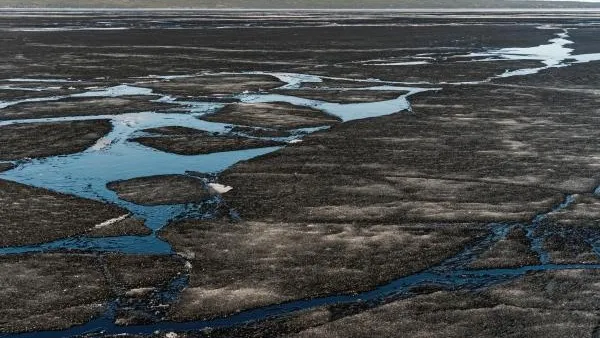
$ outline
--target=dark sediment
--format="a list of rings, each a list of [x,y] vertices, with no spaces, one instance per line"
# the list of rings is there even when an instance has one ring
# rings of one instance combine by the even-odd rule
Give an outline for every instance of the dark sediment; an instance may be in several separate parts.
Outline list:
[[[223,222],[186,221],[169,225],[160,235],[172,244],[175,251],[188,259],[192,264],[190,283],[170,313],[170,317],[177,320],[207,318],[229,314],[244,309],[291,300],[335,293],[349,293],[367,290],[395,278],[419,271],[454,254],[473,238],[482,234],[481,228],[473,225],[446,225],[432,226],[416,224],[343,224],[256,222],[228,223]]]
[[[14,168],[15,166],[15,165],[11,163],[6,162],[4,163],[0,163],[0,172],[9,170]]]
[[[107,302],[112,293],[104,278],[103,272],[96,256],[89,255],[43,254],[25,255],[0,257],[0,285],[2,290],[0,297],[2,305],[0,309],[0,332],[11,332],[59,329],[87,322],[92,318],[101,315],[106,309]]]
[[[159,290],[184,271],[182,260],[169,256],[126,256],[113,254],[105,255],[53,253],[55,254],[31,254],[0,257],[0,285],[3,291],[0,297],[3,305],[0,309],[0,333],[60,329],[83,323],[104,313],[110,300],[116,297],[122,300],[118,303],[118,312],[125,314],[138,305],[131,297],[142,294],[144,290]],[[165,307],[165,304],[151,304],[146,310],[152,312]]]
[[[64,89],[52,90],[46,90],[46,89],[38,91],[29,90],[3,89],[0,87],[0,101],[13,101],[25,99],[38,98],[53,96],[67,95],[78,92],[77,91]],[[11,84],[14,86],[22,87],[22,84]],[[0,86],[2,85],[7,85],[0,82]]]
[[[242,126],[233,126],[230,130],[230,132],[249,136],[254,137],[270,137],[274,138],[279,137],[287,137],[291,136],[291,133],[287,131],[276,129],[265,128]]]
[[[107,255],[105,259],[107,270],[111,272],[111,283],[115,288],[119,297],[118,307],[116,312],[115,321],[116,325],[131,325],[149,323],[164,320],[175,294],[168,294],[161,296],[161,292],[169,292],[169,284],[176,278],[180,278],[185,270],[184,261],[178,257],[170,256],[141,256]]]
[[[540,89],[523,91],[516,89],[481,85],[450,87],[441,92],[421,94],[413,99],[413,114],[399,114],[336,125],[330,130],[309,135],[299,146],[285,148],[276,153],[238,164],[221,175],[219,181],[237,188],[224,197],[247,221],[240,229],[233,227],[213,229],[211,224],[181,224],[169,227],[165,236],[180,251],[188,250],[206,260],[207,248],[193,248],[200,243],[191,238],[213,238],[210,233],[234,232],[242,237],[234,243],[251,243],[275,235],[286,253],[293,252],[282,238],[293,235],[289,224],[298,224],[296,242],[316,244],[328,237],[300,231],[304,226],[314,232],[323,224],[340,227],[352,224],[389,230],[400,222],[434,223],[515,221],[528,222],[538,213],[549,210],[564,198],[563,192],[591,191],[598,179],[595,169],[595,144],[598,138],[594,119],[589,119],[589,112],[598,102],[595,96],[578,93],[558,93]],[[302,284],[290,273],[276,273],[286,279],[273,285],[274,278],[260,282],[211,284],[207,270],[191,282],[174,311],[174,318],[188,318],[194,314],[208,316],[218,308],[212,304],[224,304],[221,299],[236,299],[233,305],[219,308],[234,311],[247,306],[283,301],[294,297],[282,285],[289,283],[301,289],[297,295],[317,295],[322,286],[331,285],[330,291],[347,283],[351,291],[362,284],[341,272],[351,267],[340,261],[343,268],[330,275],[318,269],[313,276],[321,283]],[[514,232],[485,258],[506,251],[503,245],[520,251],[508,265],[523,265],[537,262],[522,234]],[[417,253],[403,251],[403,244],[393,243],[397,257],[387,261],[407,265],[401,257],[411,257],[411,261],[425,262]],[[223,251],[232,254],[244,252],[242,245],[223,244]],[[318,253],[317,266],[340,260]],[[361,265],[386,271],[384,263],[370,260]],[[331,250],[345,257],[353,257],[348,246]],[[252,254],[236,254],[232,262],[239,262]],[[265,261],[272,263],[273,259],[255,257],[250,262]],[[363,252],[360,257],[377,257],[374,253]],[[255,248],[265,248],[264,242],[256,242]],[[380,276],[391,276],[390,272],[381,272]],[[295,258],[291,261],[309,261]],[[234,271],[245,269],[237,266]]]
[[[600,53],[600,46],[599,48],[600,40],[600,30],[598,27],[589,26],[585,27],[577,27],[577,29],[569,30],[569,35],[575,43],[567,46],[574,49],[574,54]]]
[[[169,104],[149,101],[158,97],[146,96],[130,96],[128,97],[88,98],[69,98],[57,101],[39,102],[29,102],[13,105],[0,110],[0,120],[30,119],[37,118],[61,117],[70,116],[111,115],[146,111],[177,110],[176,106]]]
[[[276,78],[268,75],[242,75],[238,74],[224,75],[208,75],[188,77],[144,83],[138,84],[142,87],[151,88],[160,93],[181,97],[192,97],[218,95],[229,95],[238,94],[246,91],[251,92],[258,92],[279,87],[284,84]]]
[[[465,119],[459,115],[453,124],[450,109],[432,107],[430,113],[417,105],[415,115],[396,114],[375,119],[349,122],[327,131],[310,135],[300,144],[260,158],[239,164],[221,175],[221,182],[237,188],[226,197],[229,202],[243,214],[245,219],[279,219],[321,222],[358,220],[373,222],[390,222],[395,220],[441,222],[485,222],[509,220],[524,221],[531,219],[538,211],[547,210],[563,198],[553,185],[545,188],[542,179],[534,181],[524,173],[535,175],[529,163],[520,163],[521,156],[488,130],[492,128],[488,119]],[[579,168],[573,171],[561,170],[559,179],[570,181],[576,177],[573,173],[578,171],[585,175],[590,173]],[[589,190],[596,178],[583,176],[576,188]],[[547,171],[537,171],[538,175],[548,176]],[[477,130],[486,131],[483,138]],[[513,154],[514,159],[506,160]],[[554,157],[547,158],[556,161]]]
[[[3,216],[0,220],[0,225],[3,235],[0,239],[0,247],[35,244],[48,242],[59,239],[84,234],[107,220],[117,218],[129,212],[116,206],[49,191],[44,189],[36,188],[0,179],[0,212]]]
[[[574,201],[567,207],[550,213],[537,232],[542,235],[546,234],[543,244],[544,248],[548,253],[551,262],[559,264],[576,263],[595,263],[599,262],[599,258],[591,244],[596,239],[590,238],[590,234],[594,234],[600,225],[600,213],[598,209],[600,206],[600,201],[597,196],[590,194],[584,194],[580,195],[574,195]]]
[[[132,29],[126,31],[94,30],[94,39],[89,39],[89,31],[35,32],[3,31],[4,47],[0,56],[3,65],[0,69],[0,77],[49,77],[83,79],[102,77],[115,81],[152,74],[165,75],[194,74],[205,71],[211,72],[260,70],[294,72],[307,72],[325,66],[335,72],[334,65],[340,64],[346,68],[339,70],[346,78],[366,73],[358,67],[345,65],[354,61],[405,57],[423,53],[449,52],[465,54],[487,48],[526,47],[544,44],[557,30],[537,30],[528,25],[519,25],[514,22],[528,23],[527,19],[512,18],[508,20],[466,19],[467,25],[447,25],[454,22],[444,18],[423,17],[419,18],[402,16],[383,18],[379,16],[354,18],[348,15],[338,21],[342,26],[322,27],[323,20],[330,20],[330,14],[317,14],[313,20],[298,22],[289,19],[268,21],[230,14],[234,20],[225,20],[217,14],[208,14],[181,22],[182,17],[190,19],[190,14],[182,14],[162,25],[151,24],[151,20],[126,20]],[[28,18],[27,25],[34,27],[52,27],[57,23],[68,26],[82,23],[72,18],[53,18],[50,24],[47,18]],[[80,19],[93,24],[98,20],[110,21],[115,27],[123,26],[124,16],[111,17],[113,13]],[[393,72],[386,72],[386,67],[372,67],[367,70],[387,80],[403,80]],[[4,16],[0,24],[10,27],[21,27],[24,21]],[[239,29],[213,29],[225,26]],[[158,29],[147,29],[149,23]],[[564,21],[577,22],[578,18]],[[346,26],[357,23],[363,26]],[[457,70],[447,77],[457,75]],[[163,29],[159,28],[187,28],[183,29]]]
[[[379,91],[359,90],[326,90],[304,89],[297,90],[281,90],[277,92],[284,95],[290,95],[298,97],[310,99],[344,104],[349,103],[372,102],[376,102],[395,99],[407,92],[399,91],[389,91],[383,90]]]
[[[151,136],[143,136],[130,139],[145,146],[151,147],[165,152],[169,152],[184,155],[196,155],[247,149],[266,147],[281,145],[284,143],[268,140],[251,138],[234,135],[220,135],[190,128],[180,127],[164,127],[144,130],[146,132],[151,134]]]
[[[348,90],[352,90],[352,89],[369,87],[385,85],[389,85],[390,83],[375,81],[364,80],[358,82],[350,80],[334,79],[323,78],[321,82],[306,82],[301,84],[300,90],[305,90],[309,89],[314,90],[330,90],[336,88],[343,88]]]
[[[600,60],[587,63],[574,64],[567,67],[547,69],[533,75],[496,79],[492,82],[505,85],[521,86],[523,90],[527,90],[528,86],[545,88],[557,91],[580,91],[585,93],[588,89],[590,94],[598,93],[597,88],[594,84],[600,75]]]
[[[591,244],[587,242],[588,238],[584,232],[570,231],[564,231],[564,229],[554,229],[554,233],[549,234],[544,240],[543,247],[548,253],[550,262],[557,264],[579,264],[600,263],[600,260]]]
[[[593,113],[599,102],[594,84],[595,64],[560,69],[553,84],[543,84],[543,75],[514,78],[491,85],[452,86],[411,98],[414,114],[400,114],[340,124],[338,120],[322,114],[308,125],[334,125],[331,130],[307,137],[303,143],[235,166],[218,179],[237,188],[225,197],[244,220],[238,223],[187,221],[172,224],[161,233],[192,264],[190,284],[175,307],[163,309],[154,299],[145,306],[136,300],[151,298],[180,269],[156,257],[101,257],[113,295],[123,295],[116,319],[119,324],[153,321],[166,317],[181,320],[230,314],[238,310],[300,298],[370,289],[393,279],[425,269],[462,250],[466,243],[484,233],[484,222],[529,222],[534,215],[548,210],[569,193],[589,193],[598,183],[598,120]],[[42,32],[2,31],[0,77],[39,77],[106,78],[100,85],[140,82],[135,76],[254,70],[284,71],[403,81],[471,81],[499,74],[508,69],[540,66],[536,61],[511,61],[452,64],[441,58],[430,65],[384,66],[354,64],[355,60],[409,60],[417,54],[432,53],[449,56],[506,47],[528,47],[546,43],[558,30],[535,29],[540,23],[582,23],[581,17],[524,19],[518,15],[502,19],[441,17],[372,16],[366,15],[326,18],[341,25],[322,28],[323,14],[300,19],[262,17],[255,19],[217,14],[157,14],[162,20],[141,13],[139,19],[113,14],[28,18],[0,16],[0,27],[100,24],[99,19],[131,29],[125,31],[95,30],[93,40],[87,31]],[[597,272],[564,271],[534,274],[516,282],[476,293],[444,292],[399,301],[380,308],[324,324],[352,313],[321,308],[301,314],[284,329],[291,332],[323,324],[313,335],[364,336],[406,335],[491,336],[515,335],[553,337],[590,335],[598,321]],[[21,244],[24,238],[33,242],[104,231],[93,226],[127,213],[118,208],[0,181],[0,205],[6,245]],[[0,110],[4,118],[77,115],[163,109],[174,107],[146,102],[154,96],[134,98],[64,100],[56,103],[21,104]],[[591,249],[585,233],[569,233],[582,218],[589,226],[580,227],[584,232],[594,227],[593,202],[587,202],[591,217],[565,216],[539,228],[550,233],[543,243],[554,262],[588,260]],[[211,88],[205,76],[142,84],[179,96],[230,95],[234,88],[255,91],[280,85],[270,78],[260,85],[218,75]],[[511,250],[523,255],[508,258],[516,265],[531,263],[523,233],[513,232],[481,258],[488,260]],[[256,106],[244,116],[233,116],[228,123],[258,126],[283,131],[297,127],[297,120],[282,120],[279,113],[253,120]],[[64,327],[98,314],[87,310],[50,319],[42,316],[39,322],[23,313],[13,319],[18,326],[25,317],[34,329]],[[18,304],[14,299],[26,299],[30,293],[11,293],[9,303],[23,311],[38,311],[40,303],[57,310],[61,303],[42,298],[60,288],[50,285],[40,301]],[[129,218],[114,225],[118,232],[140,226],[139,221]],[[69,260],[64,270],[50,268],[27,275],[44,276],[57,270],[72,279]],[[2,273],[2,280],[21,287],[20,274]],[[31,261],[63,265],[57,254],[52,259],[33,257]],[[581,37],[593,51],[593,32]],[[86,261],[91,276],[98,273],[93,261]],[[174,130],[175,135],[190,137],[186,131]],[[339,80],[313,86],[343,84]],[[376,84],[371,80],[348,87]]]
[[[144,177],[121,181],[110,182],[107,187],[117,193],[121,199],[143,205],[157,205],[180,204],[198,202],[205,200],[211,196],[210,192],[205,182],[197,178],[183,175],[160,175],[158,176]]]
[[[596,228],[600,227],[600,200],[598,196],[590,194],[578,194],[574,196],[574,201],[568,207],[551,212],[548,216],[548,222],[556,226],[576,228]]]
[[[110,271],[115,283],[125,289],[132,289],[150,287],[164,287],[176,276],[184,270],[183,260],[170,256],[121,255],[117,254],[107,254],[105,257],[107,267]]]
[[[293,337],[379,337],[394,336],[399,332],[407,336],[431,336],[460,337],[470,336],[487,337],[511,336],[534,337],[574,337],[591,336],[599,319],[596,310],[600,301],[597,294],[598,286],[596,282],[598,275],[598,271],[572,270],[555,272],[535,273],[513,282],[493,287],[480,293],[456,292],[437,292],[391,303],[356,315],[340,319],[324,325],[304,331]]]
[[[0,143],[2,146],[0,149],[0,160],[16,160],[26,158],[48,157],[53,156],[71,154],[81,152],[93,145],[100,138],[108,133],[112,127],[111,123],[107,120],[93,120],[89,121],[82,121],[47,123],[29,123],[8,125],[0,127]]]
[[[545,66],[539,61],[522,60],[503,60],[499,61],[471,62],[435,62],[430,64],[414,65],[391,65],[381,66],[365,64],[358,67],[355,65],[337,66],[324,69],[320,69],[313,73],[325,75],[363,79],[368,78],[373,78],[398,81],[412,83],[426,83],[461,82],[482,81],[495,76],[500,75],[508,71],[526,68],[535,68]],[[466,50],[456,50],[455,54],[460,55],[464,55]],[[439,52],[443,53],[443,51],[438,50],[434,52]],[[382,61],[382,65],[388,62]]]
[[[202,117],[203,120],[240,125],[253,126],[277,129],[293,129],[309,127],[314,127],[335,124],[341,121],[337,118],[326,114],[318,110],[284,103],[240,103],[227,105],[216,113],[208,115]]]
[[[470,265],[471,268],[479,269],[484,268],[506,268],[540,264],[540,262],[535,252],[531,250],[531,241],[527,238],[525,230],[519,227],[515,227],[511,229],[506,237],[495,243],[485,252],[479,256],[477,260]]]

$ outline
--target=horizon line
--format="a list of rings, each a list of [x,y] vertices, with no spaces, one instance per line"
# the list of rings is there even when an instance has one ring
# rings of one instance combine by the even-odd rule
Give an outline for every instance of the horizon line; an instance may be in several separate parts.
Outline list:
[[[263,7],[254,8],[250,7],[246,8],[241,7],[231,8],[199,7],[140,7],[136,8],[130,7],[0,7],[0,11],[60,11],[64,12],[77,11],[266,11],[327,11],[350,12],[373,11],[414,12],[459,12],[463,13],[474,12],[577,12],[584,11],[593,12],[600,11],[600,3],[597,7],[579,7],[557,8],[476,8],[454,8],[450,7],[436,8],[420,8],[416,7],[412,8],[388,8],[384,7],[370,8],[261,8]]]

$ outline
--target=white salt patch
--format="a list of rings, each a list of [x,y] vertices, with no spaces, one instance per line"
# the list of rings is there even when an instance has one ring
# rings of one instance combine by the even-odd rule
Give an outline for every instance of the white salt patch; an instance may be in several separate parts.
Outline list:
[[[106,137],[101,137],[91,148],[90,146],[90,150],[97,151],[101,150],[106,149],[111,145],[112,141],[110,138]]]
[[[116,218],[110,219],[102,223],[95,225],[95,228],[101,228],[112,225],[119,222],[124,220],[129,217],[130,214],[126,214]]]
[[[209,183],[208,185],[210,189],[211,189],[217,193],[222,194],[224,194],[232,190],[233,188],[233,187],[220,184],[216,183]]]

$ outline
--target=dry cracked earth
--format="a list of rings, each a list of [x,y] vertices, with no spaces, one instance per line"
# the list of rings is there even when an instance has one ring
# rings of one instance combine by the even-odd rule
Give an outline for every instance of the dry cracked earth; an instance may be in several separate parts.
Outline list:
[[[589,12],[573,14],[547,13],[446,14],[270,12],[112,12],[40,13],[0,12],[0,299],[0,337],[478,337],[597,337],[600,333],[600,200],[596,189],[600,184],[600,37],[599,15]]]

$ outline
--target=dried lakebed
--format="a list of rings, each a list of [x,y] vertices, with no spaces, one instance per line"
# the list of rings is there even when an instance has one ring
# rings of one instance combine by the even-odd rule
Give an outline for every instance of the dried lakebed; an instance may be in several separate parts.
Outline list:
[[[582,334],[595,329],[597,298],[565,295],[573,304],[549,307],[563,296],[559,293],[535,294],[549,285],[592,292],[600,240],[596,225],[594,192],[599,181],[596,119],[589,115],[600,101],[592,85],[577,84],[582,65],[597,59],[591,47],[584,56],[569,48],[569,23],[553,29],[524,28],[516,48],[495,40],[500,49],[464,47],[449,54],[391,56],[369,67],[401,67],[386,80],[370,78],[376,71],[337,74],[324,66],[297,73],[256,71],[186,72],[184,76],[136,74],[111,81],[13,77],[8,83],[35,83],[36,89],[48,88],[49,95],[18,96],[1,102],[0,114],[10,112],[0,125],[5,131],[31,130],[2,141],[2,145],[13,143],[2,162],[0,206],[9,217],[1,224],[7,235],[0,253],[5,303],[1,328],[5,336],[26,337],[129,334],[149,335],[176,330],[185,336],[273,336],[297,333],[302,336],[344,336],[353,325],[362,329],[356,335],[370,335],[380,319],[390,321],[389,329],[438,333],[435,314],[416,325],[420,312],[433,312],[428,303],[460,322],[464,312],[487,307],[468,324],[473,331],[490,317],[501,318],[485,334],[512,333],[504,324],[521,315],[531,319],[519,321],[518,331],[544,335],[552,330],[529,331],[548,323],[537,309]],[[399,75],[424,57],[442,69],[445,63],[474,63],[488,71],[457,82],[453,73],[435,83],[410,85]],[[576,83],[559,89],[540,86],[544,76],[555,73]],[[87,102],[106,103],[102,109],[77,113],[72,102]],[[35,131],[46,126],[67,130],[34,140]],[[15,301],[26,290],[35,290],[27,307]],[[73,92],[49,88],[74,81]],[[41,152],[44,141],[53,143],[50,154]],[[407,315],[404,321],[394,317],[399,309]],[[497,69],[503,58],[511,61],[505,68]],[[511,298],[517,291],[524,295],[519,302]],[[565,307],[577,310],[577,314],[565,314]],[[53,296],[34,305],[43,294]],[[64,299],[63,290],[77,290]],[[499,39],[492,34],[481,39]]]

